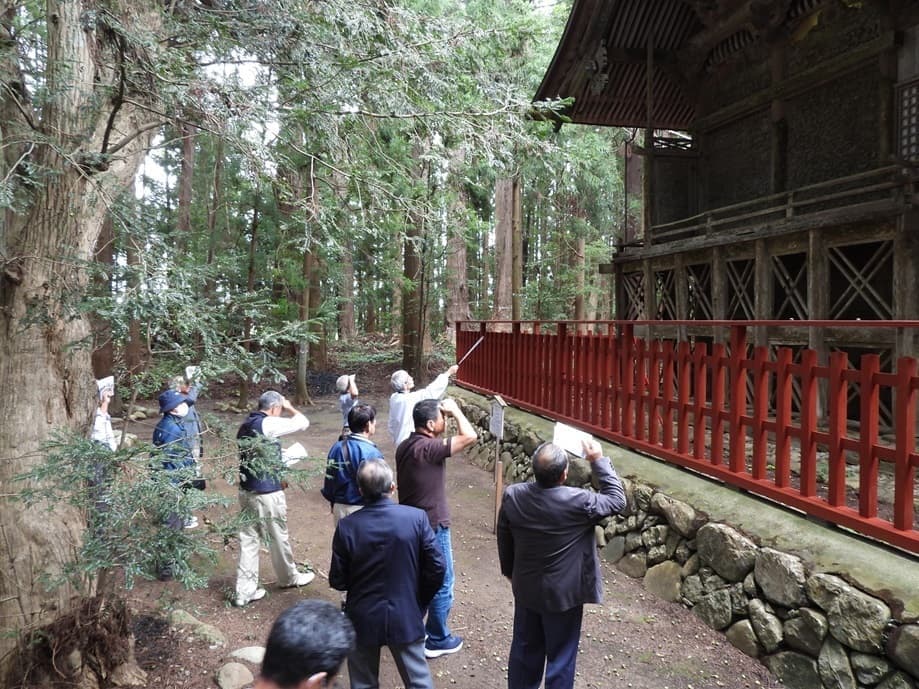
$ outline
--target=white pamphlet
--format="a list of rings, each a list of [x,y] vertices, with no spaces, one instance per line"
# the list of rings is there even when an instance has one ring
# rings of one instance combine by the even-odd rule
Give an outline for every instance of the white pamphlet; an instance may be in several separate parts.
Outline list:
[[[287,466],[290,466],[300,461],[308,456],[306,449],[298,442],[287,448],[282,450],[282,456],[284,461]]]
[[[592,440],[591,434],[585,432],[563,423],[557,422],[554,427],[553,440],[552,442],[566,451],[579,457],[585,457],[585,452],[581,441]]]
[[[200,370],[200,366],[194,366],[190,365],[185,367],[185,377],[187,381],[192,382],[199,376]]]

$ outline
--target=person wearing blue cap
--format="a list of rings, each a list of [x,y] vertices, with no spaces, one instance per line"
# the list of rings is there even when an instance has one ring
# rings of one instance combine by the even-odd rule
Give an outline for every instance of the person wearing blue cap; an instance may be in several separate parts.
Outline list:
[[[195,472],[195,460],[190,439],[183,421],[189,410],[189,405],[187,397],[175,390],[167,389],[159,395],[158,401],[162,417],[154,429],[152,443],[158,450],[156,460],[160,465],[155,468],[167,471],[171,482],[181,486],[183,490],[188,488]],[[165,520],[170,529],[181,530],[189,522],[191,514],[170,513]],[[160,567],[159,578],[163,580],[172,578],[172,568],[168,564]]]

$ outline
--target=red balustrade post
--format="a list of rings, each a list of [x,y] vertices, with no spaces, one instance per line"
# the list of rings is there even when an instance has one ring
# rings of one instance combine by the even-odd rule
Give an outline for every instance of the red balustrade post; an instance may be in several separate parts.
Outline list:
[[[677,422],[678,426],[677,437],[677,452],[682,455],[689,454],[689,419],[691,376],[691,351],[689,342],[684,340],[679,343],[677,353],[678,379]]]
[[[660,406],[661,398],[660,384],[661,380],[660,370],[661,364],[661,345],[660,340],[651,340],[648,356],[649,360],[648,373],[648,406],[649,410],[648,417],[648,442],[652,444],[658,444],[661,419],[661,410]],[[664,397],[664,406],[670,401]]]
[[[894,504],[894,527],[904,531],[913,529],[914,497],[916,470],[912,457],[915,446],[916,412],[916,389],[914,380],[917,375],[917,360],[910,357],[901,357],[897,363],[895,397],[895,434],[896,438]]]
[[[523,383],[528,373],[526,366],[526,354],[523,344],[523,339],[521,335],[521,325],[519,321],[512,322],[510,363],[510,383],[509,390],[512,397],[518,400],[522,398],[521,389]]]
[[[634,371],[635,383],[635,418],[634,437],[638,440],[642,440],[646,437],[645,416],[644,412],[647,382],[647,375],[646,342],[642,337],[636,340],[635,357],[635,367]]]
[[[635,403],[634,394],[635,369],[636,365],[633,349],[635,343],[633,326],[629,323],[623,326],[621,341],[621,349],[622,355],[620,369],[621,380],[623,384],[622,401],[622,420],[621,427],[623,435],[627,437],[634,437],[633,427],[634,419],[634,407]]]
[[[817,447],[816,434],[817,412],[817,380],[816,371],[818,360],[816,351],[807,349],[802,351],[800,367],[801,371],[801,396],[800,441],[801,456],[800,465],[800,494],[806,497],[813,497],[816,493],[816,467]]]
[[[674,444],[674,426],[673,422],[675,399],[675,370],[677,366],[673,342],[667,339],[664,343],[662,394],[663,402],[663,431],[662,446],[666,449],[672,449]]]
[[[601,400],[601,394],[603,382],[603,364],[602,347],[605,342],[605,338],[601,338],[598,334],[592,331],[590,341],[590,360],[589,371],[591,379],[591,408],[589,421],[593,426],[604,428]]]
[[[620,352],[622,340],[621,335],[616,332],[611,325],[608,335],[609,345],[607,365],[609,386],[607,399],[610,428],[612,432],[617,433],[621,430],[621,416],[620,412],[622,380],[620,373],[621,356]]]
[[[554,394],[547,409],[565,415],[565,393],[567,389],[567,383],[566,378],[567,374],[567,327],[565,323],[559,323],[557,326],[555,360],[556,361],[555,372],[556,377]]]
[[[705,452],[706,430],[705,412],[707,396],[707,378],[708,368],[706,364],[706,357],[707,347],[705,342],[695,341],[693,352],[694,384],[693,409],[693,427],[694,431],[693,446],[693,457],[698,460],[703,460]]]
[[[725,349],[723,343],[714,343],[712,347],[711,361],[712,379],[712,427],[710,443],[711,447],[711,453],[710,462],[715,465],[724,465],[724,403],[726,382]]]
[[[575,365],[576,374],[572,397],[573,409],[572,417],[584,421],[587,417],[586,409],[589,401],[589,384],[587,372],[588,353],[587,348],[589,335],[584,334],[576,330]]]
[[[848,355],[844,352],[831,352],[829,362],[828,405],[829,456],[828,461],[828,503],[833,506],[846,506],[846,459],[843,443],[847,430],[847,414],[848,388],[845,374],[848,368]]]
[[[876,449],[879,430],[879,416],[880,386],[877,381],[880,370],[880,356],[876,354],[864,354],[860,359],[859,387],[860,391],[859,468],[859,512],[862,517],[877,518],[877,511],[879,459]]]
[[[753,404],[753,451],[752,474],[755,479],[765,479],[767,475],[767,454],[768,436],[766,427],[769,399],[769,374],[767,369],[768,347],[757,347],[754,351],[753,386],[754,393]]]
[[[493,342],[489,342],[487,335],[487,323],[483,321],[479,325],[479,337],[485,338],[480,346],[482,351],[470,356],[470,361],[475,361],[477,362],[473,370],[476,377],[475,384],[486,389],[490,389],[487,383],[491,377],[491,363],[494,357],[488,355],[488,351],[492,350]]]
[[[775,444],[776,448],[775,467],[775,482],[778,487],[790,487],[791,424],[793,397],[792,363],[793,353],[789,348],[781,348],[777,350],[776,361],[777,370],[776,377],[776,396],[775,409],[776,429]]]
[[[730,435],[729,462],[730,470],[737,473],[746,472],[745,456],[746,452],[746,430],[744,421],[747,405],[747,372],[743,364],[747,361],[746,352],[746,326],[731,326],[731,351],[729,364],[731,385],[729,404],[729,425]]]

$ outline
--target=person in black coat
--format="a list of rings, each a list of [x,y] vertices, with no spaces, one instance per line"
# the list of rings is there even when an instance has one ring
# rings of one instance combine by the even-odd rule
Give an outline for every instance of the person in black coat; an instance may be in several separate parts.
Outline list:
[[[381,459],[368,459],[362,463],[357,472],[358,487],[365,502],[363,509],[341,519],[333,537],[329,582],[333,588],[348,591],[345,609],[357,632],[357,646],[348,659],[351,689],[377,689],[381,646],[389,647],[406,689],[433,689],[433,683],[424,653],[424,611],[442,584],[446,566],[425,511],[393,502],[391,496],[395,488],[392,469]]]
[[[594,528],[602,519],[621,511],[626,505],[624,489],[608,458],[602,456],[599,443],[584,440],[585,453],[600,492],[566,486],[569,458],[564,450],[550,443],[542,444],[533,454],[534,482],[511,485],[505,490],[497,524],[498,553],[502,574],[511,580],[515,603],[513,632],[508,669],[508,689],[538,689],[545,673],[545,689],[571,689],[573,685],[584,603],[602,603],[602,586]]]

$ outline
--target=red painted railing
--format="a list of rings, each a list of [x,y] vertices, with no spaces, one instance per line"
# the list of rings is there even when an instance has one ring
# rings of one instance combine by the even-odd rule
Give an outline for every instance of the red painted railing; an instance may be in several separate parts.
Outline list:
[[[843,351],[831,352],[826,363],[820,363],[815,350],[748,346],[749,328],[788,327],[789,321],[660,321],[584,323],[494,322],[457,323],[457,358],[461,357],[484,335],[484,341],[459,369],[458,382],[484,394],[499,394],[516,406],[579,426],[605,439],[711,476],[751,492],[914,553],[919,553],[919,535],[915,515],[917,454],[916,447],[918,380],[916,358],[901,357],[893,371],[882,371],[879,354],[862,354],[854,368]],[[727,344],[634,336],[636,328],[652,331],[659,327],[724,328],[731,334]],[[793,324],[805,328],[887,328],[893,343],[895,333],[919,329],[918,321],[887,322],[801,321]],[[881,405],[885,400],[893,411],[890,428],[882,427]]]

